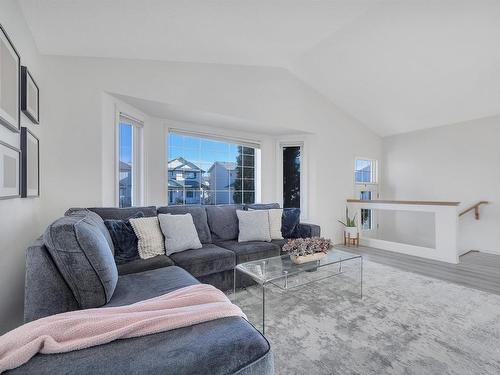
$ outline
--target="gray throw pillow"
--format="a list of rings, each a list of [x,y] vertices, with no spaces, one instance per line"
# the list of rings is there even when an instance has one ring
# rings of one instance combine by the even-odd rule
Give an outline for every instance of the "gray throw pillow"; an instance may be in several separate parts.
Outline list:
[[[183,215],[159,214],[158,217],[161,229],[165,238],[165,247],[167,255],[191,249],[198,249],[203,247],[199,239],[191,214],[188,213]]]
[[[238,210],[236,211],[239,222],[239,231],[238,242],[259,241],[263,241],[270,242],[271,240],[269,218],[268,210],[262,210],[248,211]]]
[[[96,226],[102,233],[106,239],[108,243],[112,253],[114,254],[114,244],[112,240],[111,236],[107,228],[104,223],[104,220],[96,213],[89,210],[85,208],[70,208],[65,212],[65,216],[78,216],[85,217],[89,220],[92,220]]]
[[[114,292],[118,278],[117,268],[112,254],[106,239],[92,218],[88,216],[74,215],[60,218],[51,224],[44,233],[44,243],[63,277],[70,288],[80,308],[84,309],[99,307],[109,302]]]

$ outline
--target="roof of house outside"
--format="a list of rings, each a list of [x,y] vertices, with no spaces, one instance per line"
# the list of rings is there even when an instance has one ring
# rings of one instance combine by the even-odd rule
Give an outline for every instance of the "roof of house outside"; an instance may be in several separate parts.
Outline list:
[[[120,161],[119,164],[119,168],[121,172],[124,171],[130,171],[131,169],[131,165],[122,161]]]
[[[173,170],[192,171],[197,171],[204,172],[202,169],[195,164],[181,157],[172,160],[168,162],[168,169],[169,171]]]

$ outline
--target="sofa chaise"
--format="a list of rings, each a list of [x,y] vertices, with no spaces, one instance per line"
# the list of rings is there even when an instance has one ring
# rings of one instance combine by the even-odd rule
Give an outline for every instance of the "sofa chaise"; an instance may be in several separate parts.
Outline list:
[[[85,269],[84,279],[69,274],[61,265],[61,259],[56,260],[47,247],[47,236],[39,239],[27,249],[26,260],[25,308],[25,322],[51,315],[89,307],[87,301],[83,303],[82,294],[90,293],[90,299],[100,298],[94,307],[106,307],[126,305],[167,293],[180,288],[202,282],[211,284],[223,290],[233,288],[233,267],[238,263],[278,255],[285,241],[238,243],[238,220],[236,214],[237,209],[247,208],[240,205],[225,206],[186,206],[154,207],[69,209],[63,218],[56,220],[46,231],[67,237],[70,244],[78,235],[77,226],[84,223],[92,241],[98,242],[105,254],[82,254],[92,267]],[[104,345],[67,353],[47,355],[38,354],[27,363],[8,373],[14,374],[158,374],[274,374],[273,358],[269,343],[250,323],[240,317],[231,317],[137,338],[118,340]],[[138,259],[117,267],[113,260],[110,264],[108,251],[112,252],[106,241],[104,219],[127,219],[138,212],[150,217],[162,213],[181,214],[191,212],[203,248],[176,253],[169,257],[162,255],[148,259]],[[299,224],[294,232],[295,236],[320,236],[320,227],[310,224]],[[107,293],[108,279],[116,276],[116,286],[111,296]],[[80,282],[75,293],[75,279]],[[108,258],[98,258],[103,255]]]

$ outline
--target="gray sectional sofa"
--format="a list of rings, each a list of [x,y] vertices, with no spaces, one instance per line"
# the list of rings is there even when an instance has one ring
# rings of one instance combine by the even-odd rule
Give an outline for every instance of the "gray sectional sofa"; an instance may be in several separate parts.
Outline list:
[[[223,290],[233,288],[233,267],[238,263],[278,255],[285,241],[237,243],[238,223],[236,212],[242,205],[225,206],[205,206],[137,207],[124,209],[108,208],[70,209],[63,218],[56,220],[47,230],[44,236],[26,250],[25,322],[50,315],[83,308],[120,306],[133,303],[201,282],[211,284]],[[48,355],[38,354],[24,365],[10,372],[14,374],[158,374],[273,374],[273,358],[268,341],[248,322],[241,318],[231,317],[143,337],[115,341],[108,344],[68,353]],[[117,267],[112,256],[113,247],[102,219],[125,219],[141,211],[146,216],[154,216],[160,213],[181,214],[191,212],[203,248],[173,254],[170,258],[164,255],[144,260],[138,259]],[[299,224],[294,233],[298,236],[320,236],[320,227],[309,224]]]

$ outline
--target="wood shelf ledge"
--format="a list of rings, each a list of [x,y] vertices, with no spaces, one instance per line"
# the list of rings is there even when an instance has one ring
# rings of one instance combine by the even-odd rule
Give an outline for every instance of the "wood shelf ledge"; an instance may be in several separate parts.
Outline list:
[[[390,204],[413,205],[418,205],[451,206],[458,206],[461,202],[443,201],[416,201],[394,200],[369,200],[351,199],[347,199],[347,203],[367,203],[386,204]]]

